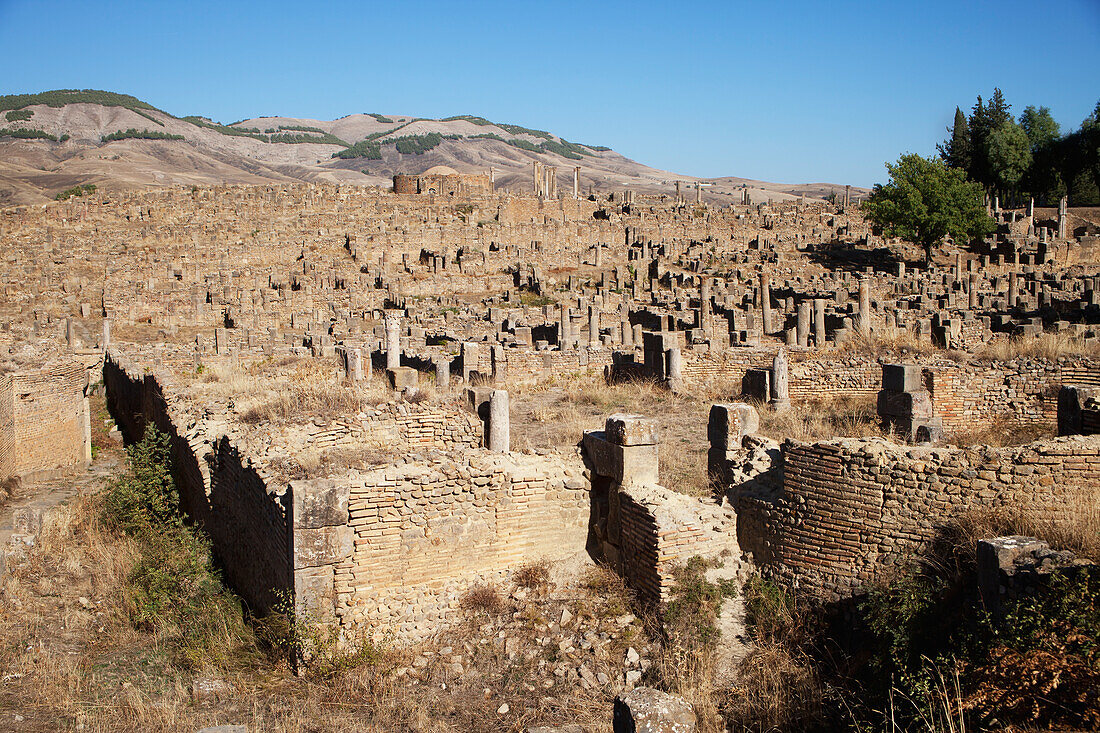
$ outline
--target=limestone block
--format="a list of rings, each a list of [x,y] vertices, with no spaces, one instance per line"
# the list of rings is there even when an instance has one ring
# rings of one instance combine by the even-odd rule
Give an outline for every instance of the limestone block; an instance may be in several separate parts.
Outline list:
[[[639,485],[658,482],[658,449],[656,445],[620,446],[606,440],[604,431],[589,431],[584,434],[583,446],[596,474],[607,477],[618,483],[626,485]]]
[[[896,392],[882,389],[878,394],[877,401],[877,411],[880,416],[895,417],[930,418],[932,414],[932,403],[930,394],[925,390],[910,392]]]
[[[293,498],[293,523],[296,528],[316,528],[330,526],[341,526],[347,524],[349,517],[348,508],[350,489],[347,483],[328,479],[317,479],[306,481],[291,481],[289,485]]]
[[[754,407],[745,403],[720,403],[712,406],[709,416],[708,427],[708,439],[712,448],[727,450],[733,447],[740,447],[741,439],[746,435],[753,435],[759,429],[759,417]]]
[[[656,421],[640,415],[617,413],[609,416],[606,421],[605,428],[605,436],[607,440],[621,446],[653,445],[657,443],[657,428]]]
[[[696,727],[696,717],[689,703],[682,698],[653,688],[640,687],[618,696],[614,702],[613,729],[615,733],[692,733]]]
[[[354,532],[347,524],[340,526],[312,528],[294,528],[294,565],[295,569],[321,566],[337,562],[350,556],[354,547]]]
[[[408,367],[396,367],[387,369],[387,376],[392,388],[396,390],[415,389],[417,385],[418,377],[418,373],[414,368]]]
[[[882,390],[898,392],[911,392],[923,389],[922,372],[920,365],[890,364],[882,364]]]

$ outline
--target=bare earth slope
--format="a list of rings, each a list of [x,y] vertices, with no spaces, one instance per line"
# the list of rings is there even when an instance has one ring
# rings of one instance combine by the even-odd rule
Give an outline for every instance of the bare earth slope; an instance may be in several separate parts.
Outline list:
[[[520,192],[532,190],[532,162],[558,167],[559,191],[571,192],[574,165],[581,168],[581,189],[584,194],[626,189],[675,195],[675,182],[681,180],[684,198],[693,201],[696,181],[712,184],[703,189],[702,199],[713,204],[740,203],[742,187],[747,187],[754,202],[789,199],[796,196],[821,197],[844,188],[834,184],[784,185],[738,178],[701,179],[651,168],[610,150],[569,143],[549,133],[468,117],[425,121],[404,115],[355,114],[332,121],[279,117],[254,118],[223,127],[201,118],[180,119],[154,108],[131,108],[78,100],[97,98],[76,92],[56,107],[58,91],[31,96],[30,100],[0,97],[0,113],[16,115],[0,122],[8,130],[42,131],[58,140],[0,138],[0,206],[42,203],[74,185],[92,184],[105,189],[157,187],[172,185],[256,184],[294,180],[342,182],[388,186],[394,173],[418,173],[440,164],[468,174],[494,168],[498,188]],[[102,137],[129,129],[184,137],[180,139],[127,139],[104,142]],[[348,145],[364,142],[375,149],[365,157],[335,158]],[[428,149],[418,153],[399,153],[395,141],[411,136]],[[304,136],[306,141],[282,142],[280,136]]]

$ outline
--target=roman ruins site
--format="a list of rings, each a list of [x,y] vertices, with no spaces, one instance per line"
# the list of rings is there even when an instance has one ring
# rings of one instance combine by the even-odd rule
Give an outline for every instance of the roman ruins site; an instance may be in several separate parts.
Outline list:
[[[0,478],[80,471],[91,459],[90,397],[105,396],[115,440],[138,441],[149,424],[169,436],[172,468],[187,519],[207,532],[226,581],[256,615],[290,598],[296,611],[338,630],[342,639],[374,638],[416,644],[454,623],[469,590],[501,583],[525,563],[582,556],[615,570],[644,609],[659,611],[671,601],[677,568],[696,556],[721,562],[721,576],[743,581],[753,575],[828,602],[849,598],[935,543],[942,526],[976,508],[1024,506],[1056,525],[1090,503],[1100,480],[1100,359],[1100,251],[1096,210],[989,207],[998,229],[976,248],[948,242],[926,268],[919,246],[877,235],[852,197],[706,204],[695,191],[587,193],[579,171],[534,165],[528,194],[494,191],[493,172],[463,176],[445,168],[394,176],[393,189],[327,184],[189,187],[94,195],[0,211],[3,298],[0,304]],[[50,509],[41,497],[16,493],[4,508],[12,525],[2,536],[8,567],[19,562]],[[866,406],[871,429],[849,434],[836,422],[791,436],[782,429],[839,401]],[[582,383],[594,396],[583,415],[554,412],[553,401]],[[736,634],[745,612],[740,597],[724,605],[721,623]]]

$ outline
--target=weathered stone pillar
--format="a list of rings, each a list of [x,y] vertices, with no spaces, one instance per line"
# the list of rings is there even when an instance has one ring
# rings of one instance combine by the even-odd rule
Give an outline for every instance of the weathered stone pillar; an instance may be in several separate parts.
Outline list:
[[[580,167],[574,167],[573,186],[573,199],[580,199]]]
[[[807,347],[809,339],[811,302],[807,300],[804,300],[799,303],[797,312],[796,335],[797,345],[801,347]]]
[[[973,272],[969,274],[968,293],[968,307],[970,310],[974,310],[978,308],[978,274]]]
[[[222,327],[215,328],[215,353],[219,355],[226,353],[228,349],[228,341],[226,331],[226,329]]]
[[[1063,240],[1067,238],[1067,209],[1068,199],[1064,195],[1060,200],[1058,214],[1058,238]]]
[[[436,386],[439,390],[444,391],[449,390],[450,386],[450,356],[440,356],[435,361]]]
[[[599,309],[595,306],[589,306],[589,331],[588,342],[589,348],[598,348],[600,345],[599,330]]]
[[[109,319],[105,318],[102,325],[102,330],[101,345],[104,351],[110,348],[111,327],[111,323]]]
[[[346,351],[346,376],[348,381],[355,382],[361,381],[363,377],[362,370],[362,350],[359,348],[353,348]]]
[[[788,387],[788,363],[785,348],[780,348],[773,361],[770,384],[771,392],[770,403],[776,411],[781,411],[790,407],[790,403]]]
[[[1014,271],[1009,273],[1008,290],[1008,306],[1014,308],[1018,306],[1018,290],[1017,273]]]
[[[858,326],[860,333],[866,336],[870,334],[871,319],[870,298],[870,281],[866,278],[859,280],[859,322]]]
[[[826,342],[825,323],[825,300],[820,298],[815,298],[813,302],[814,314],[814,333],[815,347],[820,348],[824,348]]]
[[[509,394],[504,390],[494,390],[490,398],[489,417],[488,448],[491,452],[504,453],[510,451]]]
[[[762,272],[759,277],[760,297],[763,323],[762,326],[765,334],[770,334],[774,332],[772,307],[771,306],[770,279],[766,272]]]
[[[386,363],[387,369],[395,369],[401,366],[400,330],[400,319],[394,316],[386,316],[385,321],[386,349]]]

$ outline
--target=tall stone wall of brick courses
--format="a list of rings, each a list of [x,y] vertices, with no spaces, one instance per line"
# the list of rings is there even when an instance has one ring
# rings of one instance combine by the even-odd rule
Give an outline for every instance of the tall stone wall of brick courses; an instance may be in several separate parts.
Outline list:
[[[14,394],[12,388],[12,380],[10,374],[0,374],[0,482],[16,474],[17,450],[15,439],[15,431],[13,405]]]
[[[809,444],[787,441],[783,446],[778,482],[774,490],[734,491],[740,546],[753,553],[756,564],[788,585],[833,598],[849,595],[930,547],[948,522],[978,507],[1022,509],[1054,524],[1072,520],[1094,502],[1100,487],[1100,436],[1074,436],[1041,441],[1020,447],[964,449],[896,446],[883,440],[842,439]]]
[[[713,559],[729,557],[733,561],[739,557],[735,520],[731,511],[655,485],[622,487],[618,492],[619,572],[646,605],[658,605],[667,601],[674,583],[674,570],[696,556]],[[616,528],[610,527],[608,531],[614,534]]]
[[[87,408],[84,392],[87,374],[83,364],[74,361],[48,364],[33,370],[10,373],[10,393],[13,458],[12,465],[13,473],[20,474],[77,465],[85,461],[86,449],[85,421]]]
[[[110,352],[104,364],[104,381],[111,410],[127,440],[140,440],[147,423],[155,424],[168,438],[183,511],[208,534],[229,583],[253,610],[262,613],[295,587],[291,563],[291,493],[285,486],[271,485],[264,474],[226,435],[208,435],[180,415],[172,401],[172,380],[167,374],[149,374],[117,352]]]
[[[872,396],[881,388],[881,365],[874,359],[865,357],[845,359],[806,359],[789,363],[789,393],[792,399],[811,399],[827,395]],[[722,351],[700,352],[686,351],[683,363],[684,382],[688,389],[719,381],[739,385],[747,369],[770,369],[777,348],[765,349],[734,348]]]
[[[563,558],[584,550],[589,509],[588,484],[582,478],[579,464],[571,477],[551,461],[477,457],[463,463],[415,464],[389,467],[350,477],[348,508],[355,547],[349,558],[335,565],[336,613],[343,625],[392,633],[404,640],[420,639],[437,629],[457,607],[461,597],[473,584],[499,581],[525,561]]]
[[[1100,385],[1100,365],[1084,360],[1066,362],[1037,359],[972,365],[937,365],[924,372],[932,397],[934,415],[941,417],[944,429],[949,432],[970,429],[993,418],[1007,417],[1014,423],[1055,425],[1057,417],[1057,392],[1062,384]]]

